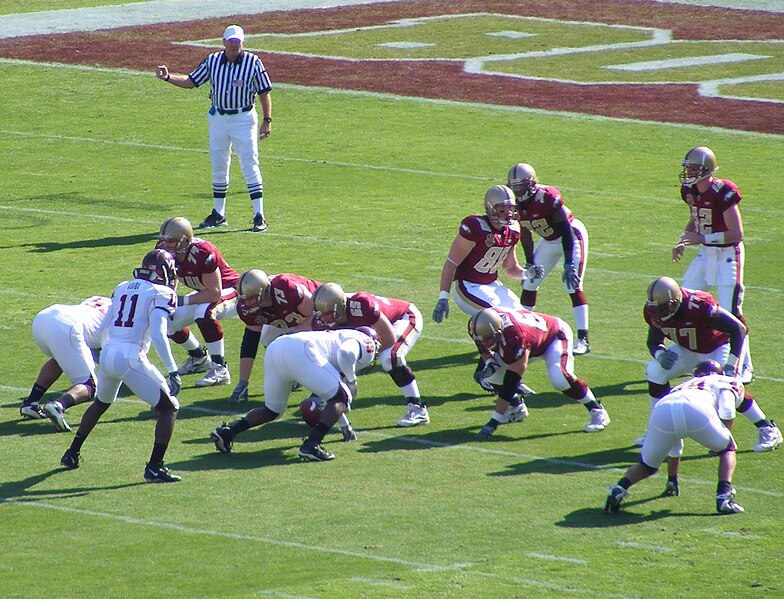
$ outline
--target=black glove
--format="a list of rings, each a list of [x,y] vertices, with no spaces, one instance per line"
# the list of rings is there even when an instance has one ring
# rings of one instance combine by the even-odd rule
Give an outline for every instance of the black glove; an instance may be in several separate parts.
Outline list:
[[[437,323],[441,323],[444,317],[448,318],[449,308],[448,299],[443,298],[438,300],[433,313],[433,320]]]

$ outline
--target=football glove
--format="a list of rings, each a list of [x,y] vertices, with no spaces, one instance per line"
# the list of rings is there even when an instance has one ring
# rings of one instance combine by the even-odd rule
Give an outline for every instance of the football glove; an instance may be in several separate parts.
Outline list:
[[[672,481],[668,480],[666,484],[665,488],[663,492],[663,496],[679,496],[680,494],[679,492],[678,481]]]
[[[527,280],[542,279],[544,276],[544,268],[541,264],[525,263],[524,268],[525,274]]]
[[[228,401],[231,403],[237,403],[241,401],[248,401],[248,381],[244,381],[240,380],[235,387]]]
[[[180,375],[178,371],[168,373],[167,382],[169,390],[171,395],[176,397],[180,393],[182,383]]]
[[[731,377],[736,378],[738,377],[738,373],[736,365],[728,364],[724,365],[723,369],[724,375]]]
[[[432,319],[437,323],[441,323],[444,317],[448,318],[449,308],[448,299],[444,298],[438,300],[436,305],[434,309]]]
[[[357,439],[357,435],[351,426],[345,427],[339,427],[343,438],[343,442],[349,442]]]
[[[670,370],[674,365],[678,358],[678,354],[668,349],[657,353],[656,359],[662,367],[666,370]]]
[[[570,289],[577,289],[580,284],[580,278],[573,261],[564,261],[564,269],[562,277],[563,283]]]

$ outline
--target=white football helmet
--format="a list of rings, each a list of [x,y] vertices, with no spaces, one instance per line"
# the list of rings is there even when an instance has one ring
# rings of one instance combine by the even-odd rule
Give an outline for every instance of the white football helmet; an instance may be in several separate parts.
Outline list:
[[[312,297],[314,316],[325,325],[330,325],[344,320],[346,312],[346,295],[341,286],[335,283],[324,283],[315,290]]]
[[[496,185],[487,190],[484,197],[484,204],[487,216],[493,224],[500,226],[509,226],[514,220],[517,212],[514,192],[509,187],[502,185]]]
[[[158,240],[158,246],[168,251],[173,254],[177,252],[187,250],[190,246],[193,240],[194,235],[191,223],[185,217],[172,217],[163,222],[160,228]]]
[[[518,202],[523,202],[529,199],[535,193],[538,182],[538,177],[533,167],[526,163],[518,163],[509,169],[507,178],[508,180],[507,184],[514,192]]]
[[[260,305],[268,299],[270,295],[270,284],[268,276],[263,270],[257,269],[251,269],[242,274],[236,286],[237,292],[240,299],[244,301],[245,305],[252,308]]]
[[[682,163],[683,169],[679,177],[682,184],[691,185],[709,177],[718,169],[715,155],[711,149],[707,147],[695,147],[688,151]]]
[[[500,343],[502,338],[504,326],[502,318],[498,312],[492,308],[486,308],[472,316],[468,323],[468,331],[470,336],[479,347],[491,351],[495,351]]]
[[[682,303],[683,297],[682,290],[676,281],[669,277],[664,276],[656,279],[649,285],[647,292],[647,298],[646,307],[656,324],[661,325],[672,318]]]

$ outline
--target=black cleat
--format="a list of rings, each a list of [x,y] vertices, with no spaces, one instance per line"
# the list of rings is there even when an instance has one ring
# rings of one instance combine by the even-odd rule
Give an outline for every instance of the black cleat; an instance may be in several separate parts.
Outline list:
[[[154,466],[149,464],[145,467],[144,476],[145,480],[150,483],[172,483],[181,481],[181,477],[171,473],[162,463]]]
[[[299,449],[298,455],[305,461],[323,462],[332,460],[335,458],[334,454],[327,452],[318,444],[306,440]]]
[[[226,218],[213,209],[211,213],[205,218],[203,222],[198,225],[197,229],[205,229],[224,226],[228,225]]]
[[[231,453],[233,446],[232,440],[234,436],[229,426],[224,423],[220,426],[216,427],[216,429],[210,433],[210,438],[214,443],[217,450],[222,453]]]
[[[20,416],[24,419],[36,420],[39,419],[46,419],[48,416],[43,410],[38,403],[34,402],[25,402],[20,408]]]
[[[80,453],[69,448],[62,457],[59,464],[68,470],[72,470],[78,468],[80,464]]]
[[[252,232],[262,232],[266,231],[268,227],[267,223],[264,218],[264,217],[261,213],[257,213],[254,217],[252,223]]]

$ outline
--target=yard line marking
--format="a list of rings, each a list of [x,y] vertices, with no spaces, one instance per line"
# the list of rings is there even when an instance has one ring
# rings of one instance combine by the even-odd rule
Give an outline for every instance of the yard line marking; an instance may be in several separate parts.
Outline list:
[[[558,561],[576,564],[581,565],[589,565],[587,560],[571,558],[547,554],[543,554],[531,552],[526,552],[525,555],[529,557],[548,560]]]
[[[370,585],[389,587],[404,590],[408,590],[412,588],[411,586],[396,582],[379,579],[375,579],[358,577],[351,577],[347,579],[353,582],[358,582]]]
[[[759,55],[744,53],[726,53],[712,55],[687,57],[683,58],[637,62],[603,66],[602,68],[612,70],[636,72],[671,69],[678,68],[732,63],[771,58],[770,56]]]
[[[557,117],[580,121],[589,121],[634,124],[716,133],[748,138],[780,140],[784,136],[777,134],[731,129],[715,126],[708,126],[596,115],[565,111],[551,110],[514,106],[410,96],[388,93],[291,84],[277,83],[275,89],[287,89],[297,91],[310,91],[327,94],[396,101],[438,106],[479,109],[485,111],[505,112],[550,117]],[[150,72],[127,69],[99,67],[3,58],[0,58],[0,64],[7,64],[51,68],[116,73],[127,75],[150,77]]]
[[[428,439],[404,435],[400,436],[374,431],[356,429],[357,433],[364,436],[428,446],[438,448],[473,452],[550,463],[557,466],[570,466],[592,471],[615,472],[621,473],[626,471],[626,466],[595,464],[581,461],[547,457],[543,456],[468,444],[441,442]],[[244,415],[246,411],[224,411],[194,406],[181,405],[180,410],[199,412],[218,416],[239,417]],[[784,492],[734,485],[738,490],[770,497],[784,498]],[[684,477],[680,476],[680,480],[689,484],[712,487],[716,484],[714,479],[710,481]],[[289,426],[305,426],[298,418],[284,418],[274,421]],[[0,391],[15,393],[26,393],[28,389],[14,386],[0,385]],[[146,406],[149,405],[137,398],[118,398],[118,402],[134,403]]]
[[[714,535],[749,540],[763,540],[766,538],[761,536],[744,533],[711,529],[703,529],[703,532]]]
[[[616,541],[615,544],[621,547],[627,547],[648,550],[658,552],[672,552],[674,548],[663,546],[659,546],[633,542]]]

